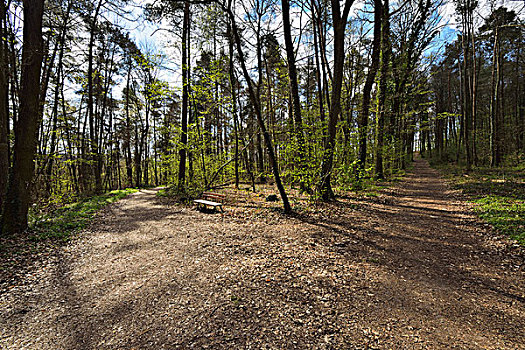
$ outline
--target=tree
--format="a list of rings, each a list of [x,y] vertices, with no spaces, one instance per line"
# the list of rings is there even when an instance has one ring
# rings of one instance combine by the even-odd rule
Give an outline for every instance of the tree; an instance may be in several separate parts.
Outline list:
[[[23,0],[23,7],[24,20],[23,39],[21,87],[21,96],[18,120],[15,126],[15,137],[13,161],[2,219],[1,226],[3,234],[22,232],[27,228],[28,220],[28,212],[34,167],[34,161],[38,136],[38,126],[40,83],[41,66],[43,57],[42,23],[44,4],[44,0]]]
[[[0,4],[0,68],[0,216],[3,210],[4,200],[8,184],[9,156],[9,147],[8,138],[9,124],[8,101],[8,87],[7,76],[8,66],[7,47],[6,24],[5,22],[7,9],[3,0]]]
[[[384,136],[384,128],[386,108],[385,104],[386,102],[387,79],[388,69],[390,62],[390,52],[391,48],[390,37],[390,23],[389,0],[384,0],[382,15],[383,15],[381,33],[381,43],[379,80],[377,97],[376,128],[376,141],[375,166],[375,175],[377,179],[383,179],[384,177],[383,158]]]
[[[183,191],[185,186],[186,168],[186,159],[187,153],[186,148],[188,141],[188,108],[189,86],[189,58],[188,56],[190,40],[190,5],[189,1],[184,1],[184,8],[183,30],[182,39],[182,82],[183,86],[182,103],[181,139],[180,141],[182,146],[179,151],[179,162],[178,185],[179,191]]]
[[[383,6],[381,0],[374,0],[374,26],[370,64],[363,90],[363,94],[360,114],[358,120],[359,130],[359,134],[358,138],[359,142],[359,148],[357,174],[358,178],[365,167],[367,156],[367,145],[368,129],[369,113],[372,87],[374,83],[379,64],[381,44],[381,30],[383,19]]]
[[[300,183],[301,191],[306,192],[311,192],[310,188],[306,181],[306,157],[305,140],[303,132],[303,123],[301,113],[301,105],[299,93],[299,87],[297,79],[297,73],[295,59],[295,50],[293,44],[291,33],[290,16],[290,7],[289,0],[282,0],[282,6],[283,26],[287,59],[290,84],[292,98],[294,121],[294,130],[297,146],[297,157],[298,167],[300,170]]]
[[[334,57],[332,86],[330,107],[328,118],[328,126],[327,133],[324,144],[324,153],[321,168],[320,179],[318,185],[318,190],[323,200],[329,200],[335,198],[331,183],[331,175],[333,164],[337,123],[341,109],[341,94],[343,77],[343,73],[345,54],[344,43],[346,26],[350,10],[354,0],[346,0],[342,13],[338,0],[331,0],[332,14],[332,19],[334,30]]]
[[[234,13],[232,11],[231,4],[231,0],[229,0],[228,6],[221,5],[223,9],[227,14],[230,21],[233,34],[243,74],[247,84],[251,103],[255,111],[260,130],[263,135],[270,162],[272,166],[275,182],[281,196],[285,213],[290,213],[292,210],[285,190],[280,177],[278,162],[276,157],[271,139],[263,119],[257,95],[247,68],[243,49]]]

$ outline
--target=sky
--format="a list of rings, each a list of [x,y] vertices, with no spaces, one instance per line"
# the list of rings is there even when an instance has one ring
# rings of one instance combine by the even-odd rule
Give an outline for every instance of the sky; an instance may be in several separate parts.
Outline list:
[[[167,57],[162,64],[166,67],[159,76],[173,87],[180,86],[181,79],[180,68],[180,39],[167,32],[171,28],[171,24],[166,22],[152,23],[144,20],[141,8],[145,1],[135,0],[134,5],[127,7],[131,12],[127,19],[118,18],[119,23],[129,30],[139,47],[153,47]],[[457,31],[460,29],[456,20],[454,2],[447,0],[441,8],[440,33],[427,53],[435,53],[444,47],[445,43],[453,41],[457,35]],[[502,6],[515,10],[521,19],[525,19],[525,0],[479,0],[480,4],[476,11],[478,19],[478,26],[482,24],[482,18],[486,17],[490,12],[491,7],[496,8]],[[298,9],[291,8],[292,27],[297,28],[307,20],[306,15],[301,16]],[[282,41],[281,18],[279,13],[270,27]],[[352,16],[361,15],[365,5],[363,0],[356,0],[352,8]],[[305,50],[298,50],[298,59],[305,55]],[[300,44],[304,47],[305,40]],[[285,43],[281,42],[282,48]],[[192,52],[196,52],[195,47]]]

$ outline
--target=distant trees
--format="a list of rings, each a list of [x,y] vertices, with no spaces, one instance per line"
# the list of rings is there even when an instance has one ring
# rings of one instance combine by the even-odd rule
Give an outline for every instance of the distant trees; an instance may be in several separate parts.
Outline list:
[[[457,41],[448,45],[440,61],[432,67],[432,88],[435,108],[433,122],[434,148],[438,157],[443,161],[449,160],[464,161],[467,170],[476,165],[489,165],[496,168],[506,162],[516,163],[522,161],[525,151],[523,144],[523,57],[524,27],[517,17],[515,12],[502,7],[494,9],[477,30],[472,23],[474,20],[472,12],[477,3],[459,3],[464,29]]]

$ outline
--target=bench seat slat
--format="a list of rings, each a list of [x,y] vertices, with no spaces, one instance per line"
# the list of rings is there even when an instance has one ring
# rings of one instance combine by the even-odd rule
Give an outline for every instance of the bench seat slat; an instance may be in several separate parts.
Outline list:
[[[202,197],[207,199],[223,201],[224,199],[225,201],[226,195],[213,193],[205,192],[202,195]]]
[[[193,200],[195,201],[193,202],[198,203],[206,205],[215,206],[222,206],[222,203],[214,202],[202,199]]]

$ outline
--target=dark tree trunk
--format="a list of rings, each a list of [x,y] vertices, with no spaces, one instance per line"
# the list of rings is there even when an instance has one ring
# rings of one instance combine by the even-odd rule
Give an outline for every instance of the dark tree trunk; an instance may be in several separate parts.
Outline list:
[[[57,146],[58,118],[58,111],[60,92],[60,86],[64,84],[63,73],[63,60],[67,30],[67,24],[69,20],[69,16],[73,3],[71,0],[68,5],[61,31],[59,42],[57,42],[57,47],[59,47],[55,89],[52,113],[52,123],[50,145],[49,155],[46,167],[46,192],[50,195],[52,184],[52,173],[54,162],[54,154]],[[42,95],[41,98],[41,108],[43,113],[43,106]],[[46,92],[42,91],[43,95]]]
[[[384,134],[385,112],[385,107],[388,69],[390,58],[390,25],[389,4],[389,0],[384,0],[382,29],[381,38],[381,55],[380,59],[381,63],[379,75],[379,82],[377,104],[377,115],[376,138],[377,142],[375,160],[375,177],[379,179],[384,179],[383,158]]]
[[[301,107],[298,84],[294,48],[291,34],[290,15],[290,7],[289,0],[282,0],[282,4],[283,26],[287,59],[288,68],[291,91],[293,106],[294,126],[294,130],[297,146],[297,163],[299,169],[300,185],[301,192],[311,192],[311,191],[306,180],[307,173],[305,141],[303,131],[303,123],[301,113]]]
[[[135,187],[140,188],[142,184],[141,157],[142,158],[140,147],[139,122],[140,116],[138,112],[135,117],[134,133],[135,135],[134,139],[135,143],[134,148],[134,156],[135,176]]]
[[[324,122],[325,118],[325,112],[323,98],[323,93],[321,79],[320,59],[319,56],[319,47],[317,30],[316,17],[314,13],[313,15],[312,21],[314,41],[315,58],[316,66],[316,74],[317,90],[318,94],[319,112],[321,121]],[[312,13],[313,13],[314,9],[314,4],[313,0],[312,1]]]
[[[228,21],[227,26],[228,43],[229,53],[229,75],[231,94],[232,111],[234,122],[235,149],[235,163],[234,167],[235,173],[235,185],[238,190],[239,186],[239,126],[237,106],[237,91],[235,75],[234,68],[234,40],[232,36],[230,23]]]
[[[493,54],[492,77],[492,92],[490,109],[491,111],[491,120],[490,124],[491,128],[490,140],[491,146],[491,166],[496,167],[500,165],[501,161],[501,142],[500,138],[501,133],[500,102],[500,83],[501,79],[500,54],[500,44],[498,36],[499,32],[496,26],[495,32]]]
[[[8,85],[7,76],[8,66],[5,40],[0,41],[0,214],[2,213],[4,200],[8,183],[9,161],[9,155],[8,132],[9,127],[8,98]],[[6,28],[5,24],[6,14],[6,8],[3,0],[0,4],[0,38],[6,38]]]
[[[230,1],[227,8],[224,8],[228,15],[230,20],[232,29],[243,74],[247,82],[250,99],[254,108],[259,126],[264,138],[270,162],[272,166],[275,182],[283,201],[284,213],[291,213],[292,210],[285,190],[280,177],[278,163],[275,155],[273,146],[270,135],[267,130],[263,120],[260,107],[255,89],[254,89],[250,75],[246,66],[241,40],[235,20],[235,16],[231,9],[231,1]]]
[[[329,114],[327,135],[324,144],[324,153],[321,168],[320,180],[318,186],[318,190],[323,200],[330,200],[335,198],[331,185],[331,176],[334,154],[337,122],[341,111],[341,95],[345,54],[344,47],[345,32],[348,15],[354,0],[346,0],[342,15],[341,13],[339,0],[331,0],[332,10],[332,17],[334,29],[334,62],[331,99]]]
[[[98,147],[97,134],[94,121],[94,100],[93,71],[93,52],[97,27],[97,22],[101,7],[104,0],[99,0],[93,16],[90,19],[90,38],[88,46],[88,66],[87,77],[88,99],[87,103],[88,111],[90,146],[90,148],[92,155],[88,158],[93,160],[92,170],[95,181],[95,193],[99,193],[102,191],[101,170],[99,166],[99,157],[101,156]]]
[[[358,121],[359,130],[358,135],[359,146],[358,157],[358,162],[357,177],[361,176],[361,172],[365,167],[367,156],[367,143],[368,131],[369,113],[372,87],[375,79],[379,64],[380,47],[381,39],[382,5],[381,0],[374,0],[374,29],[372,46],[371,63],[367,75],[363,91],[362,105]]]
[[[133,186],[133,173],[132,166],[131,143],[131,129],[130,106],[130,84],[132,64],[131,57],[128,57],[128,70],[126,88],[125,107],[126,121],[125,134],[125,138],[123,147],[126,154],[125,157],[126,171],[128,186]]]
[[[188,74],[189,64],[188,49],[190,41],[189,37],[190,15],[190,5],[189,1],[185,1],[184,6],[183,32],[182,35],[182,82],[183,86],[182,103],[181,137],[181,147],[179,151],[179,161],[178,184],[179,191],[184,190],[186,177],[186,164],[187,152],[186,148],[188,140],[188,97],[189,93],[188,88],[189,78]]]
[[[13,166],[9,182],[1,225],[2,234],[21,232],[27,228],[32,179],[34,170],[34,160],[38,137],[40,78],[43,55],[42,20],[44,4],[44,0],[23,0],[24,21],[22,59],[21,94],[24,98],[20,100],[19,118],[15,128],[15,138]]]

